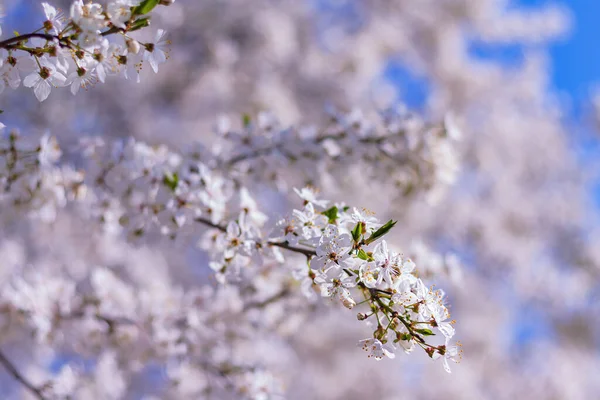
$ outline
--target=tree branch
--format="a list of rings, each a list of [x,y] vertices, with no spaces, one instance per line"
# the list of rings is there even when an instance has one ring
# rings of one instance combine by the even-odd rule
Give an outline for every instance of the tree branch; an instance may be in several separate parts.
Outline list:
[[[242,311],[246,311],[250,309],[257,308],[262,308],[283,298],[290,293],[290,287],[284,287],[281,291],[266,299],[261,301],[250,302],[245,305]]]
[[[22,41],[26,41],[32,38],[41,38],[50,41],[57,39],[61,40],[56,36],[48,34],[42,33],[30,33],[28,34],[21,35],[11,38],[10,38],[0,42],[0,48],[6,48],[11,45]]]
[[[7,357],[0,350],[0,362],[8,372],[16,380],[24,386],[37,398],[41,400],[46,400],[40,388],[37,387],[30,382],[21,374]]]
[[[299,253],[304,255],[309,258],[316,255],[315,250],[302,248],[289,245],[289,242],[281,242],[267,241],[266,244],[271,246],[275,246],[293,252]],[[196,217],[195,221],[211,227],[219,230],[223,232],[226,232],[226,227],[216,224],[209,220],[201,217]]]

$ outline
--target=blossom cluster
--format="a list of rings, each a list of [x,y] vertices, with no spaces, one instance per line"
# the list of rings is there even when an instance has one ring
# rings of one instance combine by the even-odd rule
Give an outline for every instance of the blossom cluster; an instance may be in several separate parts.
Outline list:
[[[270,338],[283,327],[291,314],[301,315],[322,296],[337,300],[348,309],[365,309],[356,316],[372,330],[372,337],[358,341],[373,359],[394,358],[398,347],[408,353],[419,346],[432,358],[442,358],[445,369],[449,372],[448,360],[458,360],[459,349],[450,343],[454,330],[442,291],[430,289],[417,276],[414,262],[390,249],[383,237],[395,226],[394,222],[381,223],[371,212],[322,199],[313,188],[294,189],[303,205],[282,218],[262,210],[252,191],[237,174],[218,162],[220,153],[178,152],[163,145],[151,145],[132,138],[110,141],[95,137],[83,138],[70,150],[77,154],[82,171],[60,161],[63,152],[55,139],[46,134],[38,141],[24,139],[13,130],[1,140],[3,203],[22,207],[32,217],[51,223],[69,203],[80,219],[90,226],[90,235],[139,242],[191,242],[208,256],[206,273],[212,273],[218,284],[185,289],[158,282],[139,290],[130,283],[127,272],[96,265],[76,279],[41,270],[5,281],[0,298],[0,315],[8,324],[10,332],[29,329],[37,342],[55,347],[71,348],[82,354],[94,354],[98,360],[97,373],[104,373],[102,380],[67,363],[58,374],[36,388],[40,398],[58,398],[66,396],[105,396],[97,383],[105,379],[117,382],[110,397],[121,398],[135,370],[135,360],[149,360],[166,366],[167,378],[176,392],[188,396],[219,392],[220,396],[275,397],[283,391],[278,379],[257,356],[232,356],[231,349],[251,348],[262,338]],[[117,356],[124,347],[132,357],[130,361]],[[269,308],[258,320],[254,311]],[[318,157],[336,157],[322,153]]]
[[[185,158],[162,147],[153,148],[131,139],[110,152],[109,160],[99,161],[101,175],[94,180],[107,187],[106,195],[114,200],[101,216],[103,223],[127,228],[131,236],[141,236],[156,231],[174,238],[185,232],[193,234],[199,230],[188,226],[201,224],[209,228],[198,244],[211,255],[210,265],[220,283],[233,283],[254,278],[259,266],[284,263],[284,252],[298,253],[307,257],[309,266],[292,268],[294,277],[300,281],[303,292],[308,297],[314,296],[313,288],[318,288],[322,296],[338,298],[345,307],[352,309],[357,303],[366,304],[371,312],[359,314],[359,320],[365,320],[374,327],[373,338],[363,341],[372,356],[380,360],[383,354],[393,357],[396,343],[409,353],[416,345],[422,348],[433,358],[444,356],[444,367],[449,371],[447,360],[458,357],[457,347],[448,345],[454,333],[442,291],[429,289],[415,274],[415,263],[388,249],[387,242],[381,239],[395,225],[392,221],[382,224],[371,213],[341,204],[329,206],[329,202],[318,198],[311,188],[295,189],[304,202],[303,208],[280,220],[265,234],[266,215],[260,211],[248,190],[235,184],[197,160]],[[427,342],[425,337],[434,335],[437,330],[445,339],[443,343],[434,345]]]
[[[9,207],[14,210],[20,210],[43,221],[49,222],[55,219],[58,209],[65,207],[68,201],[79,199],[85,196],[86,188],[83,182],[84,174],[69,165],[58,165],[57,163],[61,155],[61,151],[55,138],[47,134],[41,137],[38,142],[19,135],[17,131],[6,132],[6,127],[0,122],[0,132],[3,136],[0,142],[0,201],[5,207]],[[16,216],[6,213],[2,218],[10,218]]]
[[[382,239],[397,223],[391,220],[383,224],[371,212],[339,204],[328,207],[327,202],[317,199],[313,191],[306,188],[297,192],[304,200],[304,209],[293,211],[293,216],[278,222],[275,237],[300,247],[314,249],[314,255],[310,255],[303,286],[309,297],[311,288],[318,288],[321,296],[339,300],[346,308],[353,309],[359,305],[364,305],[366,310],[357,314],[358,320],[364,321],[374,329],[372,338],[361,340],[359,345],[376,359],[395,358],[396,344],[409,354],[416,345],[423,348],[431,358],[443,357],[445,369],[450,372],[447,359],[456,360],[459,355],[458,347],[448,345],[454,334],[453,321],[449,321],[450,315],[445,303],[443,291],[430,289],[416,275],[416,265],[412,260],[389,249],[386,241]],[[443,343],[436,345],[427,343],[426,338],[435,335],[435,330],[443,336]]]
[[[139,81],[143,63],[147,62],[156,73],[160,64],[166,61],[168,53],[168,42],[164,30],[158,29],[153,40],[148,42],[140,42],[133,37],[132,33],[148,27],[150,23],[150,13],[155,6],[172,4],[173,0],[113,0],[104,5],[99,3],[74,0],[68,13],[64,13],[48,3],[42,3],[45,18],[42,27],[30,33],[22,34],[0,41],[0,92],[7,87],[15,89],[21,85],[32,88],[37,99],[42,101],[48,98],[53,87],[70,86],[71,93],[76,94],[80,88],[86,88],[99,82],[105,82],[106,77],[110,75],[122,76]]]
[[[315,179],[335,170],[342,171],[351,167],[360,167],[361,174],[369,181],[383,181],[393,183],[400,195],[405,197],[423,193],[428,201],[436,202],[450,185],[454,183],[459,169],[459,160],[457,146],[460,134],[452,115],[448,114],[442,122],[433,124],[410,112],[403,105],[382,110],[377,119],[367,118],[358,108],[347,113],[330,109],[328,121],[321,127],[308,126],[290,127],[283,126],[271,113],[260,113],[254,122],[249,116],[245,116],[241,129],[234,129],[229,119],[222,117],[217,126],[217,141],[211,153],[216,153],[215,164],[217,168],[231,171],[245,178],[253,176],[260,181],[272,181],[279,186],[290,187],[290,182],[299,185],[320,183]],[[290,166],[294,167],[294,175],[286,174]]]
[[[96,357],[97,361],[93,375],[74,363],[66,363],[58,373],[34,389],[41,399],[86,398],[124,398],[130,380],[136,376],[140,360],[165,365],[166,379],[176,395],[188,398],[210,394],[223,398],[237,397],[259,399],[267,395],[275,398],[281,391],[280,384],[265,368],[248,357],[232,357],[230,353],[233,348],[242,349],[255,345],[259,336],[267,334],[255,328],[246,315],[252,310],[262,308],[263,304],[248,297],[235,287],[212,288],[208,285],[185,291],[179,288],[156,282],[143,290],[138,290],[127,280],[127,274],[102,267],[94,267],[84,279],[77,281],[39,271],[14,278],[1,286],[0,315],[5,340],[14,339],[25,330],[34,333],[36,344],[76,352],[83,357]]]

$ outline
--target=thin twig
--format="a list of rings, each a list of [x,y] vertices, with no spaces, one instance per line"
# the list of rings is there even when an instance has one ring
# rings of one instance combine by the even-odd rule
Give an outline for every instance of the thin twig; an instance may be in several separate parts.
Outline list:
[[[6,356],[0,350],[0,362],[9,373],[16,380],[24,386],[36,397],[41,400],[46,400],[40,388],[37,387],[30,382],[23,376]]]
[[[262,308],[283,298],[289,294],[291,290],[287,287],[284,287],[281,291],[270,297],[264,300],[260,301],[249,302],[244,306],[243,311],[246,311],[250,309],[257,308]]]
[[[308,249],[292,246],[287,242],[283,242],[267,241],[266,244],[270,246],[275,246],[293,252],[299,253],[304,255],[309,258],[316,255],[316,251],[312,249]],[[226,227],[216,224],[209,220],[201,217],[196,217],[195,221],[206,225],[224,232],[226,231]]]
[[[31,38],[41,38],[49,41],[53,41],[55,39],[59,39],[58,36],[42,33],[30,33],[28,34],[21,35],[14,37],[10,38],[0,42],[0,48],[5,48],[13,44],[28,40]]]

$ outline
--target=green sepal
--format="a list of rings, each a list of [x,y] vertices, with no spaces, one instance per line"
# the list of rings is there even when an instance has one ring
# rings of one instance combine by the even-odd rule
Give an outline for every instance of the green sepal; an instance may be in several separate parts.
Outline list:
[[[135,15],[143,15],[148,13],[154,9],[159,3],[159,0],[143,0],[139,5],[132,10],[132,14]]]
[[[388,233],[394,226],[397,222],[397,221],[390,220],[374,232],[371,235],[365,242],[365,244],[369,244]]]
[[[242,117],[242,122],[244,127],[247,128],[251,123],[251,116],[248,114],[243,114]]]
[[[435,334],[433,331],[427,328],[424,328],[420,329],[415,329],[415,331],[425,336],[434,336]]]
[[[175,191],[179,181],[179,178],[177,173],[172,173],[166,172],[163,178],[163,184],[173,191]]]
[[[130,29],[129,27],[129,31],[135,31],[149,26],[150,24],[150,18],[148,17],[144,17],[136,20],[132,23]]]
[[[327,210],[323,211],[322,214],[328,217],[329,221],[330,224],[334,224],[336,221],[338,217],[338,209],[335,205]]]
[[[359,222],[352,231],[352,235],[354,242],[358,242],[360,238],[362,231],[361,227],[361,223]]]
[[[363,249],[359,249],[359,250],[357,253],[358,258],[359,258],[366,261],[372,261],[372,257],[369,256]]]

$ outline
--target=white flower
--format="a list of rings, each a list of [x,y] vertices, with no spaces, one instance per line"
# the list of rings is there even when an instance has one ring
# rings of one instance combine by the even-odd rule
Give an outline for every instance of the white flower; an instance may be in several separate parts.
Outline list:
[[[447,373],[452,373],[449,365],[448,360],[451,360],[457,363],[460,361],[461,356],[461,352],[458,347],[454,345],[450,346],[448,337],[444,343],[446,344],[439,346],[440,350],[436,350],[431,354],[431,358],[435,360],[443,356],[443,364],[444,368]]]
[[[166,32],[161,29],[157,30],[157,31],[153,42],[145,45],[146,50],[144,54],[144,59],[148,61],[152,68],[155,73],[159,72],[158,71],[158,65],[163,63],[168,59],[167,51],[166,47],[170,44],[169,40],[164,39]]]
[[[35,95],[40,102],[45,100],[49,96],[52,87],[63,86],[67,78],[62,73],[58,72],[52,64],[48,63],[42,63],[41,70],[33,72],[23,80],[23,85],[27,87],[33,87]]]
[[[383,240],[376,245],[372,256],[377,266],[382,269],[383,278],[388,285],[392,286],[397,278],[400,274],[400,269],[399,264],[401,263],[401,259],[399,255],[393,252],[388,250],[387,242]]]
[[[369,262],[361,265],[359,272],[359,276],[361,281],[369,288],[375,288],[381,283],[383,276],[381,272],[381,268],[377,267],[374,262]]]
[[[94,48],[92,57],[93,61],[92,64],[98,78],[104,84],[107,73],[112,72],[112,68],[111,64],[115,61],[110,57],[108,55],[109,47],[109,43],[107,39],[102,39],[98,45]]]
[[[340,218],[340,222],[345,223],[352,223],[352,229],[358,223],[364,224],[365,231],[369,231],[371,229],[375,229],[380,228],[381,224],[377,218],[369,211],[365,209],[360,210],[354,206],[351,214],[345,214]]]
[[[446,321],[449,317],[449,313],[446,307],[441,305],[437,306],[432,313],[433,320],[434,318],[436,328],[448,339],[452,338],[454,336],[455,330],[451,322]]]
[[[44,10],[44,13],[47,19],[44,23],[44,28],[48,31],[55,33],[53,34],[58,34],[62,30],[63,26],[61,19],[60,21],[60,16],[56,8],[47,3],[43,2],[42,6]]]
[[[298,210],[293,210],[293,223],[296,228],[295,231],[302,239],[309,240],[321,236],[321,230],[327,226],[328,222],[328,218],[324,215],[315,212],[314,207],[312,203],[307,203],[302,211]]]
[[[343,271],[339,271],[332,268],[327,271],[316,276],[314,280],[315,284],[319,285],[322,297],[334,297],[337,295],[344,305],[345,306],[350,309],[355,305],[355,303],[351,296],[349,289],[356,286],[356,279],[354,276],[350,276]]]
[[[381,360],[385,356],[391,359],[395,358],[395,347],[389,343],[383,344],[380,340],[372,338],[367,339],[359,340],[358,346],[369,353],[368,358],[374,357],[377,360]]]
[[[125,23],[130,19],[131,15],[131,8],[139,3],[138,1],[128,0],[113,0],[108,4],[107,11],[110,18],[111,23],[116,26],[120,28],[125,29],[126,27]]]
[[[18,88],[21,83],[21,79],[19,73],[19,69],[15,66],[12,65],[7,62],[2,66],[0,68],[0,93],[2,93],[6,86],[10,87],[14,89]]]
[[[103,12],[101,4],[89,2],[84,4],[83,0],[77,0],[72,3],[70,11],[71,19],[72,17],[74,23],[78,25],[82,30],[96,32],[107,25]]]
[[[340,234],[336,225],[329,225],[320,239],[319,245],[316,250],[316,256],[311,259],[311,268],[320,270],[324,272],[331,268],[339,268],[343,266],[344,261],[350,257],[349,253],[352,243],[352,239],[349,234],[346,233]]]
[[[55,137],[46,134],[42,136],[40,142],[38,156],[38,160],[41,166],[48,166],[54,164],[61,157],[62,153],[60,148],[57,142]]]
[[[307,203],[311,203],[318,207],[323,208],[327,207],[329,202],[326,200],[318,200],[317,195],[315,190],[309,187],[306,187],[299,190],[296,188],[293,189],[299,197],[300,197]]]
[[[88,86],[92,85],[97,82],[97,78],[93,75],[93,70],[84,68],[85,67],[80,67],[68,77],[71,82],[70,90],[73,95],[77,94],[77,93],[81,87],[87,89]]]

